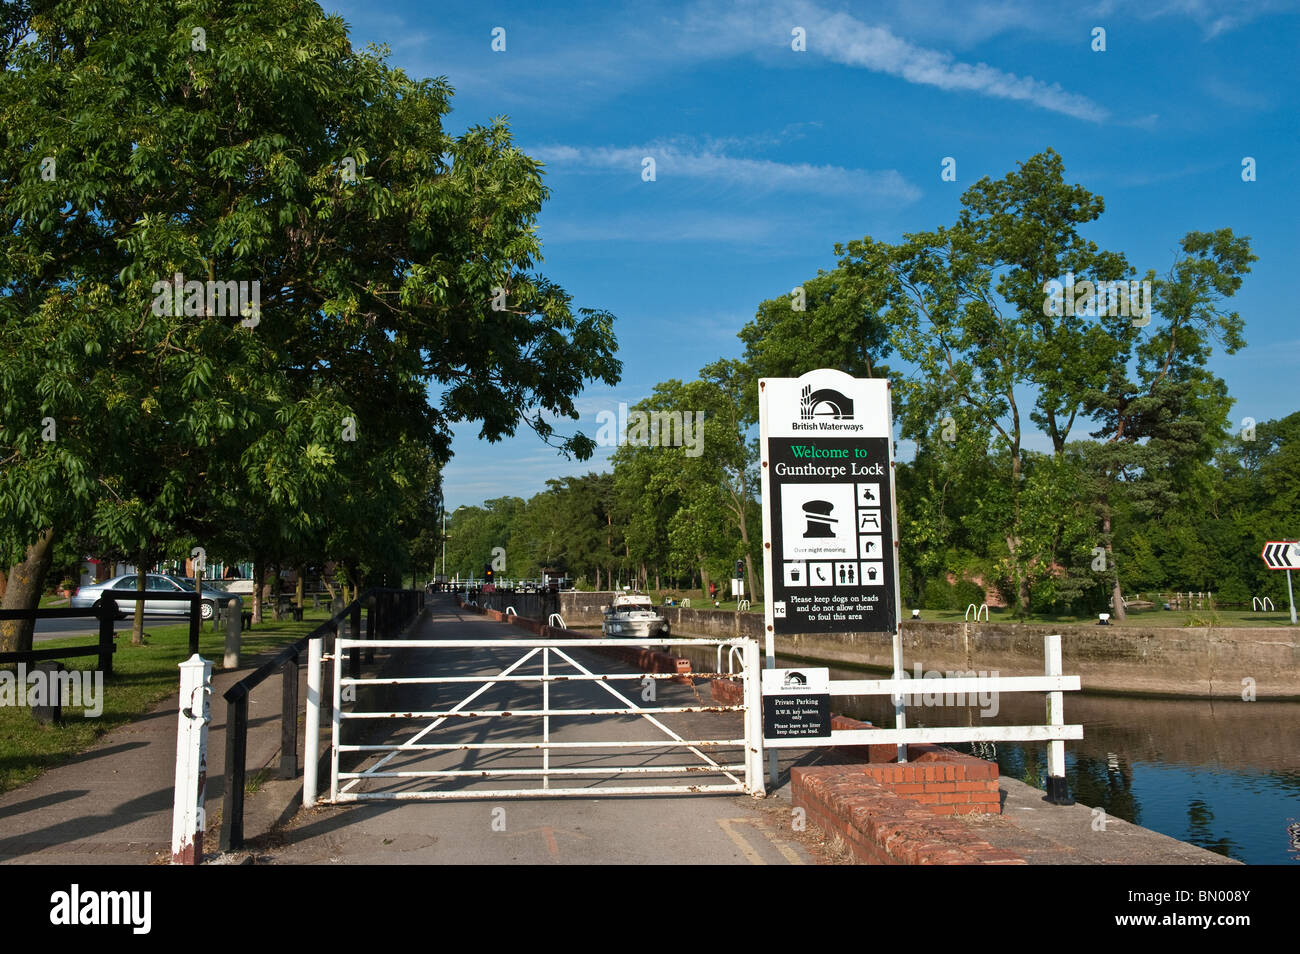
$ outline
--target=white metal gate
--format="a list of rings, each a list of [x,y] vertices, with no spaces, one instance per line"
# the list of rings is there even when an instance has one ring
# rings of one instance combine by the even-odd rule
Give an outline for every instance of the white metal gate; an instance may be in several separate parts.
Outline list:
[[[760,665],[756,639],[655,638],[649,639],[518,639],[362,640],[338,638],[334,658],[342,660],[350,649],[518,651],[517,658],[492,673],[419,675],[363,678],[344,676],[340,664],[334,666],[330,800],[335,803],[377,799],[409,800],[719,793],[763,794]],[[610,647],[689,646],[732,648],[742,667],[730,676],[741,679],[743,699],[739,705],[709,705],[695,692],[696,705],[640,705],[612,684],[620,682],[639,682],[643,694],[657,700],[658,686],[683,678],[678,673],[596,672],[575,658],[573,650]],[[343,708],[345,695],[356,699],[358,687],[460,685],[470,692],[453,705],[428,710]],[[573,738],[567,727],[556,736],[554,720],[636,716],[635,725],[648,725],[663,738]],[[740,712],[741,737],[723,738],[686,737],[664,722],[666,715]],[[343,743],[343,724],[355,720],[429,720],[422,728],[398,742]],[[429,736],[446,725],[478,725],[490,735],[502,724],[515,725],[518,719],[541,721],[537,731],[514,739],[467,741],[464,734],[450,741],[432,741]],[[539,687],[537,708],[491,708],[472,705],[495,688],[534,683]],[[612,707],[565,704],[554,697],[560,689],[581,692],[583,686],[598,686],[618,704]],[[446,765],[447,760],[523,759],[531,763],[482,768]],[[351,771],[340,770],[340,755],[382,756]],[[488,788],[483,781],[508,778],[534,780],[534,787]],[[649,779],[666,776],[667,784],[623,784],[623,778]],[[588,786],[551,784],[556,779],[587,779]],[[463,785],[453,789],[428,787],[439,779]],[[675,752],[676,760],[666,764],[659,760]],[[370,785],[398,786],[372,791]],[[716,675],[699,672],[694,679]],[[611,727],[587,721],[589,727]]]

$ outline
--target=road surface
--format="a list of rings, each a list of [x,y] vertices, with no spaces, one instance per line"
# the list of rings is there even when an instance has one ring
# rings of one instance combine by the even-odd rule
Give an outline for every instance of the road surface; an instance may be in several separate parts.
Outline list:
[[[633,749],[555,749],[550,767],[576,770],[550,780],[551,788],[582,788],[593,796],[509,798],[502,795],[441,801],[366,801],[301,810],[263,860],[275,863],[674,864],[816,864],[817,847],[786,800],[737,794],[618,795],[619,786],[727,784],[727,773],[714,771],[708,760],[724,765],[744,763],[740,746],[700,747],[698,751],[660,744]],[[431,616],[408,637],[430,641],[430,649],[392,649],[362,676],[408,677],[437,674],[466,678],[464,683],[362,687],[344,710],[447,711],[514,664],[513,675],[539,674],[543,663],[541,652],[520,662],[530,650],[509,644],[533,634],[456,608],[448,597],[438,597],[431,603]],[[454,791],[464,796],[484,795],[489,790],[541,787],[539,750],[467,749],[404,752],[379,765],[386,753],[342,753],[344,771],[378,767],[381,771],[530,771],[534,773],[499,777],[371,778],[355,782],[350,790],[371,793]],[[541,716],[510,715],[444,719],[344,720],[344,742],[470,745],[539,741],[543,731]],[[609,691],[611,687],[641,706],[713,706],[706,684],[686,685],[657,680],[654,701],[642,700],[648,688],[638,681],[553,681],[548,709],[625,708]],[[670,742],[669,734],[642,716],[568,715],[550,717],[550,739],[558,742],[621,741]],[[667,713],[655,718],[688,740],[733,740],[743,736],[738,712]],[[480,692],[462,711],[516,712],[541,708],[541,688],[537,682],[501,682]],[[565,649],[572,663],[552,651],[545,663],[551,675],[632,673],[636,667],[589,651]],[[435,648],[444,639],[500,639],[500,645],[482,649]],[[620,776],[606,770],[614,766],[673,770]]]

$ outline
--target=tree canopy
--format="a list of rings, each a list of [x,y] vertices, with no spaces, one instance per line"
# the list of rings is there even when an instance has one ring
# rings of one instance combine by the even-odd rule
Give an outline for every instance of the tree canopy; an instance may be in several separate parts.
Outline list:
[[[755,317],[738,332],[744,357],[704,366],[694,381],[663,381],[635,408],[648,413],[703,411],[706,450],[698,457],[629,441],[614,454],[611,540],[623,534],[621,548],[577,563],[593,584],[612,558],[619,577],[707,588],[709,574],[729,573],[737,557],[761,561],[754,479],[757,379],[796,376],[821,367],[893,380],[899,437],[914,444],[914,456],[897,463],[903,594],[912,606],[1004,600],[1020,611],[1124,612],[1124,597],[1160,589],[1213,591],[1232,603],[1280,592],[1258,557],[1264,539],[1300,535],[1294,515],[1300,480],[1292,416],[1239,429],[1229,421],[1233,398],[1211,364],[1216,353],[1232,354],[1245,345],[1245,320],[1229,305],[1256,261],[1249,238],[1224,227],[1184,234],[1172,261],[1135,268],[1122,251],[1100,248],[1087,234],[1107,208],[1102,197],[1067,179],[1063,157],[1049,148],[1000,178],[984,178],[966,190],[953,222],[886,240],[868,235],[834,245],[835,265],[757,303]],[[546,521],[557,499],[542,494],[523,504],[529,520]]]
[[[452,92],[445,79],[414,79],[386,64],[386,49],[354,50],[342,20],[303,0],[208,3],[112,0],[104,3],[54,2],[6,8],[0,104],[0,563],[9,567],[4,606],[34,605],[55,539],[86,527],[105,545],[142,557],[187,536],[219,536],[215,515],[258,509],[280,537],[326,541],[342,527],[369,528],[395,488],[424,480],[450,454],[452,424],[478,420],[482,438],[496,441],[525,424],[569,454],[588,457],[594,443],[581,432],[560,437],[548,421],[577,415],[573,400],[588,381],[618,381],[612,314],[574,306],[566,292],[537,271],[542,249],[534,221],[547,196],[540,165],[515,146],[501,117],[453,136],[443,128]],[[8,627],[6,646],[25,641],[19,627]]]

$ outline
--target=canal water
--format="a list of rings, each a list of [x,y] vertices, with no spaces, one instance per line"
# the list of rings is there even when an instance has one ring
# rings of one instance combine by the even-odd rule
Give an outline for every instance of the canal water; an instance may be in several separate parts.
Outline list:
[[[1300,702],[1152,699],[1068,692],[1064,694],[1065,721],[1084,725],[1084,740],[1066,742],[1067,781],[1076,801],[1116,817],[1249,864],[1292,864],[1300,862]],[[1002,695],[995,706],[907,706],[908,727],[992,724],[1039,724],[1045,718],[1045,696],[1041,692]],[[1002,775],[1045,788],[1046,744],[998,743],[975,746],[973,754],[996,760]],[[833,697],[833,711],[884,727],[893,725],[893,706],[890,697]],[[832,667],[831,679],[883,678],[880,673]],[[696,671],[715,671],[713,654],[685,652]],[[799,667],[806,662],[777,659],[780,667]],[[972,745],[952,747],[972,752]]]

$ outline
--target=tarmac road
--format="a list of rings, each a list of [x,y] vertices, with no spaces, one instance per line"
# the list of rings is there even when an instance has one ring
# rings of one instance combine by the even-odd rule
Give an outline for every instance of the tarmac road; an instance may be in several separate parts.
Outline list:
[[[63,619],[41,619],[36,621],[33,641],[37,643],[55,639],[86,635],[97,638],[99,623],[97,619],[90,617]],[[144,617],[146,626],[151,624],[156,625],[174,624],[188,621],[188,616],[179,616],[146,613]],[[118,622],[119,626],[126,622],[128,626],[132,617],[128,616]]]
[[[686,748],[659,744],[632,749],[554,749],[550,767],[576,771],[551,779],[551,787],[590,790],[593,796],[507,798],[501,790],[541,787],[539,775],[372,778],[356,782],[353,792],[457,791],[471,798],[440,801],[387,800],[328,805],[300,811],[283,833],[282,844],[260,853],[260,860],[276,863],[363,864],[805,864],[818,862],[815,841],[802,835],[788,801],[737,794],[617,795],[620,786],[727,784],[727,773],[714,771],[708,760],[724,765],[744,764],[740,746]],[[385,677],[437,674],[490,679],[529,652],[509,643],[533,634],[459,609],[446,596],[433,602],[431,616],[410,638],[430,640],[431,649],[394,649],[381,671]],[[410,742],[421,732],[420,744],[480,745],[506,741],[532,743],[542,738],[542,717],[510,715],[439,720],[427,719],[344,720],[344,743],[364,741]],[[642,700],[646,687],[638,681],[554,681],[549,693],[549,709],[624,708],[609,687],[644,707],[714,705],[706,687],[655,681],[655,701]],[[381,771],[536,771],[542,762],[539,750],[476,749],[403,752],[383,764]],[[670,735],[639,715],[551,716],[550,739],[557,742],[623,741],[670,742]],[[485,683],[470,681],[452,684],[363,687],[352,710],[446,711]],[[655,718],[687,740],[735,740],[743,736],[738,712],[665,713]],[[542,706],[538,682],[501,682],[476,697],[463,711],[517,712]],[[566,649],[573,662],[597,675],[632,673],[633,666],[589,651]],[[501,639],[500,649],[436,649],[437,639]],[[376,766],[386,753],[342,753],[344,771]],[[552,650],[547,664],[552,675],[581,672]],[[514,676],[541,673],[541,650],[514,669]],[[614,766],[670,770],[628,775],[604,771]],[[730,774],[743,781],[743,769]]]

